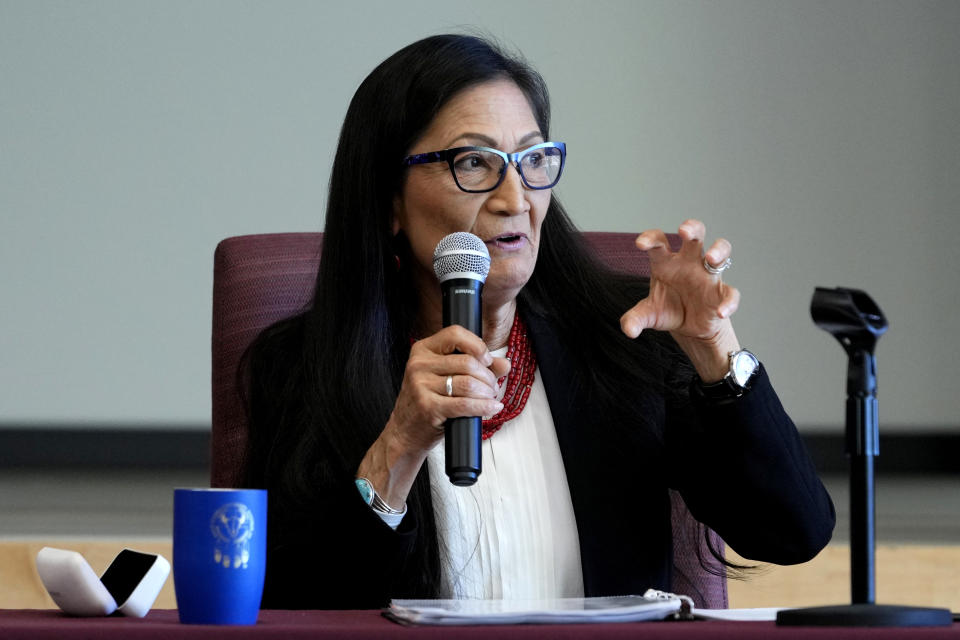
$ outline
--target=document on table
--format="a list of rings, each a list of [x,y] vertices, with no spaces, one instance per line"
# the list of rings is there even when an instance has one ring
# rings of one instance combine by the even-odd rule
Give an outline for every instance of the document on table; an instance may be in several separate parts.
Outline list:
[[[784,610],[784,608],[774,607],[766,608],[717,609],[697,609],[694,613],[694,617],[702,619],[715,620],[742,621],[776,621],[776,616],[778,611]]]
[[[400,623],[426,625],[485,625],[508,624],[556,624],[642,621],[663,619],[689,610],[688,599],[673,595],[653,597],[636,595],[609,597],[565,598],[541,600],[394,600],[383,612],[385,616]]]

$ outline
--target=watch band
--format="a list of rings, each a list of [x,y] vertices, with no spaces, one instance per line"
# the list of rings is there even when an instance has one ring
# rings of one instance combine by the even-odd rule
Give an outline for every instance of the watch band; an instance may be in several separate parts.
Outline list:
[[[760,368],[759,362],[755,355],[746,349],[728,353],[728,371],[724,378],[717,382],[708,384],[702,382],[698,375],[693,379],[692,389],[694,393],[704,399],[715,402],[731,401],[740,397],[748,392]],[[735,370],[745,361],[748,368],[752,367],[747,378],[742,385],[737,382],[737,376],[744,372]]]

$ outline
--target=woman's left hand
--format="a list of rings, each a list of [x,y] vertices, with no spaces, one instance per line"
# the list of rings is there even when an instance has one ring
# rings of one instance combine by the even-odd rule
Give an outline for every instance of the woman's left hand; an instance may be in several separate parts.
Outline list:
[[[720,380],[728,371],[728,353],[740,349],[729,317],[738,309],[740,295],[737,289],[724,283],[720,273],[715,274],[708,271],[704,263],[718,267],[731,257],[731,245],[726,239],[718,239],[704,252],[705,225],[698,220],[687,220],[678,228],[682,243],[677,253],[671,250],[666,234],[661,230],[648,230],[639,235],[635,242],[638,248],[647,252],[651,263],[650,293],[621,317],[621,328],[628,337],[635,338],[645,329],[669,331],[691,360],[704,382]]]

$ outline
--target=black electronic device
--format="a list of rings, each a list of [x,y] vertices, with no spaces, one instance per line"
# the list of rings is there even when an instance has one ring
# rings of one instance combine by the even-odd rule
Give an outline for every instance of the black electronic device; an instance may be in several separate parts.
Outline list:
[[[127,549],[123,549],[111,563],[100,578],[101,581],[120,608],[129,601],[131,596],[157,562],[157,555]]]

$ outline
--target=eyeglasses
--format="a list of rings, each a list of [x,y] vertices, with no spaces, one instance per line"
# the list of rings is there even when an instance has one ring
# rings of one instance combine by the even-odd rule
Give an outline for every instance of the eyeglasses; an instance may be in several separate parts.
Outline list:
[[[402,162],[406,166],[446,161],[457,185],[462,191],[470,193],[482,193],[496,190],[504,179],[508,163],[512,163],[516,168],[526,188],[539,190],[552,188],[559,182],[565,162],[566,147],[564,142],[544,142],[515,153],[508,153],[487,147],[468,146],[407,156]]]

